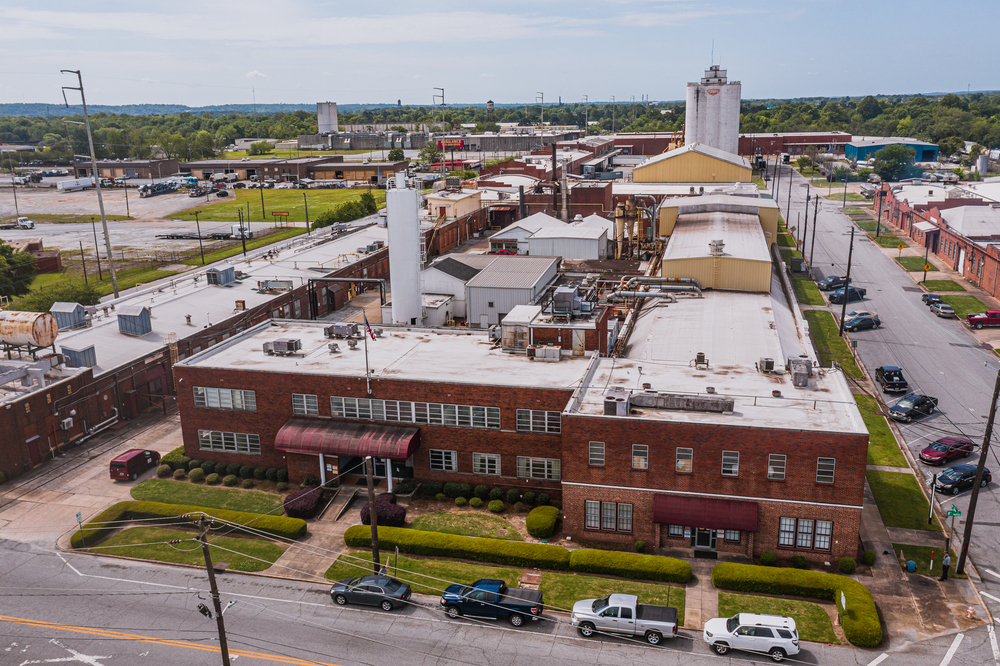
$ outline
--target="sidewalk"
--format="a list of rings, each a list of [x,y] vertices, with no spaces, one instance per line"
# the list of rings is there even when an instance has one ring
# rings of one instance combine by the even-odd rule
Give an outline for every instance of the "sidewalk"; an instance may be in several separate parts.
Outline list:
[[[701,631],[707,620],[718,617],[718,590],[711,584],[711,569],[719,562],[712,560],[695,559],[690,561],[694,575],[685,588],[685,620],[682,628]]]
[[[268,574],[282,578],[315,582],[323,580],[326,571],[341,551],[345,550],[344,534],[350,526],[357,523],[357,512],[353,509],[347,511],[340,520],[335,519],[343,508],[354,496],[356,488],[348,486],[342,486],[338,495],[320,518],[309,520],[307,536],[297,541],[298,546],[288,548],[268,570]],[[355,507],[360,507],[360,503],[356,503]]]

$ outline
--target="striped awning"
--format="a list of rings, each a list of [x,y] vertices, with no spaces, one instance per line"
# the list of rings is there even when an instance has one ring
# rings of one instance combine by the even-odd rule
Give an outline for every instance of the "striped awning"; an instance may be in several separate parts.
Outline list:
[[[758,523],[758,506],[756,502],[752,502],[704,497],[680,495],[655,495],[654,500],[653,520],[657,523],[725,530],[739,530],[756,532]]]
[[[278,432],[275,439],[275,448],[286,452],[316,454],[384,458],[401,461],[407,460],[419,446],[419,428],[307,419],[290,419]]]

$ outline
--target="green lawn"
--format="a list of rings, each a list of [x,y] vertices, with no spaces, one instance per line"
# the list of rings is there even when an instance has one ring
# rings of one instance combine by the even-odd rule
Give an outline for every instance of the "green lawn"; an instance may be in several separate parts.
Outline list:
[[[905,564],[907,560],[913,560],[916,565],[916,570],[912,575],[922,575],[940,578],[942,570],[941,563],[943,551],[943,546],[937,548],[893,543],[893,548],[901,567],[905,572]],[[965,579],[969,577],[965,574],[955,575],[958,558],[953,548],[951,552],[952,562],[949,572],[949,578],[955,577]],[[929,569],[930,561],[933,554],[934,567]],[[898,559],[901,550],[905,559]]]
[[[898,257],[894,260],[901,265],[905,270],[917,272],[923,270],[923,266],[927,263],[923,257],[915,257],[910,256],[906,257]],[[930,270],[937,271],[936,267]]]
[[[897,442],[889,426],[885,417],[880,414],[881,406],[871,398],[865,395],[854,394],[869,434],[868,464],[895,467],[907,467],[908,463]]]
[[[798,301],[803,304],[822,306],[826,304],[819,289],[813,281],[807,278],[801,277],[792,277],[791,280],[794,292]]]
[[[834,188],[844,188],[844,182],[829,182],[824,178],[817,178],[810,181],[812,186],[815,188],[830,188],[831,186]]]
[[[984,312],[988,309],[987,305],[975,296],[967,295],[953,295],[945,294],[940,296],[944,303],[951,305],[960,320],[964,320],[968,314]]]
[[[384,552],[380,553],[380,560],[386,563],[389,575],[409,584],[414,593],[433,595],[440,595],[450,583],[471,583],[482,578],[503,579],[509,587],[517,587],[523,569],[508,567],[473,564],[452,560],[419,559],[400,555],[396,560],[395,555]],[[324,575],[329,580],[334,581],[372,573],[372,557],[370,551],[358,551],[343,554],[328,568]],[[394,562],[399,570],[393,567]]]
[[[761,177],[757,176],[752,177],[752,182],[756,184],[761,191],[767,189],[767,186]]]
[[[857,215],[866,215],[865,209],[855,206],[849,206],[843,211],[847,214],[852,216]]]
[[[935,516],[930,526],[927,520],[929,505],[919,486],[917,478],[912,473],[890,472],[867,470],[866,477],[879,509],[880,514],[886,526],[933,531],[943,531]]]
[[[348,201],[357,200],[365,190],[359,189],[285,190],[263,189],[240,189],[230,191],[230,196],[216,203],[201,205],[175,213],[170,217],[182,220],[187,219],[194,220],[197,211],[201,221],[219,221],[235,223],[239,221],[238,211],[241,207],[245,217],[249,206],[249,222],[273,222],[276,218],[270,214],[274,212],[288,212],[288,217],[283,221],[305,223],[305,210],[304,197],[308,204],[310,221],[314,222],[319,215],[330,208]],[[385,200],[385,190],[372,189],[372,193],[378,203],[383,204]],[[262,218],[261,199],[262,191],[265,213]]]
[[[413,529],[427,531],[478,537],[484,537],[519,541],[523,541],[523,537],[513,524],[499,517],[469,509],[462,511],[448,511],[425,514],[414,519],[411,526]],[[504,534],[500,534],[500,530],[505,530]]]
[[[780,233],[777,237],[777,243],[779,246],[792,248],[796,247],[796,243],[794,238],[790,234],[784,233]]]
[[[838,335],[839,327],[832,314],[822,310],[807,310],[802,314],[809,324],[811,335],[823,366],[829,367],[835,361],[842,367],[847,375],[860,378],[862,374],[847,346],[846,339]],[[855,307],[864,305],[855,303]]]
[[[282,496],[260,491],[195,484],[188,481],[177,481],[170,479],[149,479],[138,484],[130,491],[134,500],[149,501],[248,512],[252,513],[282,515]]]
[[[872,233],[867,234],[871,240],[883,248],[897,248],[901,242],[905,247],[906,242],[902,239],[891,234],[883,233],[877,237]]]
[[[756,613],[771,614],[791,617],[795,620],[798,633],[801,640],[825,643],[839,644],[829,616],[825,610],[817,604],[804,601],[730,593],[720,591],[718,597],[719,617],[731,617],[738,613]]]
[[[853,192],[848,192],[846,195],[846,201],[851,202],[864,202],[868,201],[864,196]],[[841,200],[843,201],[843,195],[840,196]]]
[[[780,249],[779,251],[785,264],[790,265],[792,257],[801,257],[802,253],[798,250],[786,249]]]
[[[931,292],[965,291],[964,287],[960,284],[952,280],[946,279],[942,279],[938,280],[927,280],[920,283]]]
[[[65,276],[60,273],[46,273],[35,275],[30,286],[31,290],[43,289],[59,283],[64,282]]]
[[[265,236],[256,236],[246,243],[247,252],[304,234],[308,231],[303,227],[297,228],[287,228],[278,230]],[[232,246],[216,250],[205,254],[205,264],[211,263],[237,255],[242,255],[244,245],[240,242]],[[183,261],[182,264],[199,266],[203,264],[200,253],[194,257]]]
[[[81,214],[32,214],[27,216],[36,224],[45,223],[57,224],[74,223],[91,223],[92,219],[100,222],[100,215],[98,211],[91,215]],[[126,221],[133,218],[123,215],[105,215],[107,221]],[[0,221],[5,222],[11,222],[15,221],[15,217],[0,217]]]
[[[123,271],[116,270],[117,283],[120,293],[139,285],[144,285],[159,279],[176,275],[178,271],[142,268],[136,268]],[[57,283],[75,282],[83,284],[82,272],[78,274],[47,274],[36,277],[32,284],[32,289],[43,289]],[[111,294],[113,290],[110,275],[105,264],[103,274],[103,280],[98,280],[96,266],[88,263],[88,276],[90,284],[94,285],[101,295]],[[17,307],[16,298],[12,306]]]
[[[543,592],[545,605],[556,610],[570,610],[575,602],[583,599],[598,598],[610,593],[629,594],[639,596],[639,603],[676,607],[678,612],[678,624],[683,626],[686,595],[683,587],[662,584],[576,574],[544,572],[539,589]]]
[[[877,222],[866,217],[867,218],[852,218],[855,224],[861,229],[866,232],[875,232],[878,227]]]
[[[89,550],[96,553],[117,555],[164,562],[205,566],[202,547],[194,542],[187,542],[171,545],[163,542],[175,539],[195,539],[196,532],[155,527],[133,527],[122,531]],[[285,552],[285,547],[262,539],[224,537],[214,536],[209,537],[211,557],[214,563],[229,562],[230,568],[239,571],[262,571],[267,569]],[[157,544],[139,546],[138,544]]]

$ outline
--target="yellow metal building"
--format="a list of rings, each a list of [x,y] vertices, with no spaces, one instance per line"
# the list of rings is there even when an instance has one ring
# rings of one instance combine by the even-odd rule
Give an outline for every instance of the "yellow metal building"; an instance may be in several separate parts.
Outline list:
[[[679,215],[700,212],[726,211],[736,213],[745,213],[757,216],[769,246],[776,242],[779,217],[779,209],[777,203],[770,198],[748,197],[725,194],[710,194],[696,197],[679,197],[664,199],[658,209],[658,236],[668,236],[672,234]]]
[[[645,183],[728,183],[751,182],[752,170],[749,161],[741,156],[725,152],[707,145],[695,143],[653,157],[636,167],[633,172],[633,181]]]

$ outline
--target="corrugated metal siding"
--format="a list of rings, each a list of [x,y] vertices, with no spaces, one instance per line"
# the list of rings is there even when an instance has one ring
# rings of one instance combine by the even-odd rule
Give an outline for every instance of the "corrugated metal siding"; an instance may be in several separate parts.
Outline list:
[[[666,236],[672,234],[678,217],[679,208],[675,207],[667,207],[665,206],[660,208],[660,213],[659,236]]]
[[[751,170],[719,159],[693,152],[689,152],[642,167],[636,168],[633,173],[633,182],[664,183],[678,183],[751,182]]]
[[[769,246],[776,243],[778,226],[779,212],[778,208],[769,208],[761,207],[758,212],[762,227],[766,234],[771,234],[766,236],[767,241]]]
[[[771,279],[771,263],[767,262],[725,257],[703,257],[669,260],[663,260],[661,274],[664,277],[696,278],[704,288],[709,288],[738,291],[769,292]]]
[[[475,287],[469,287],[467,291],[467,319],[470,325],[474,327],[478,326],[482,315],[487,315],[489,325],[499,324],[500,320],[499,315],[509,313],[516,305],[527,305],[533,302],[533,290],[529,288]],[[493,308],[487,307],[491,301],[495,304]]]
[[[600,259],[600,244],[598,240],[592,239],[564,238],[530,238],[529,243],[529,254],[536,256],[559,257],[571,259],[582,259],[593,260]]]

